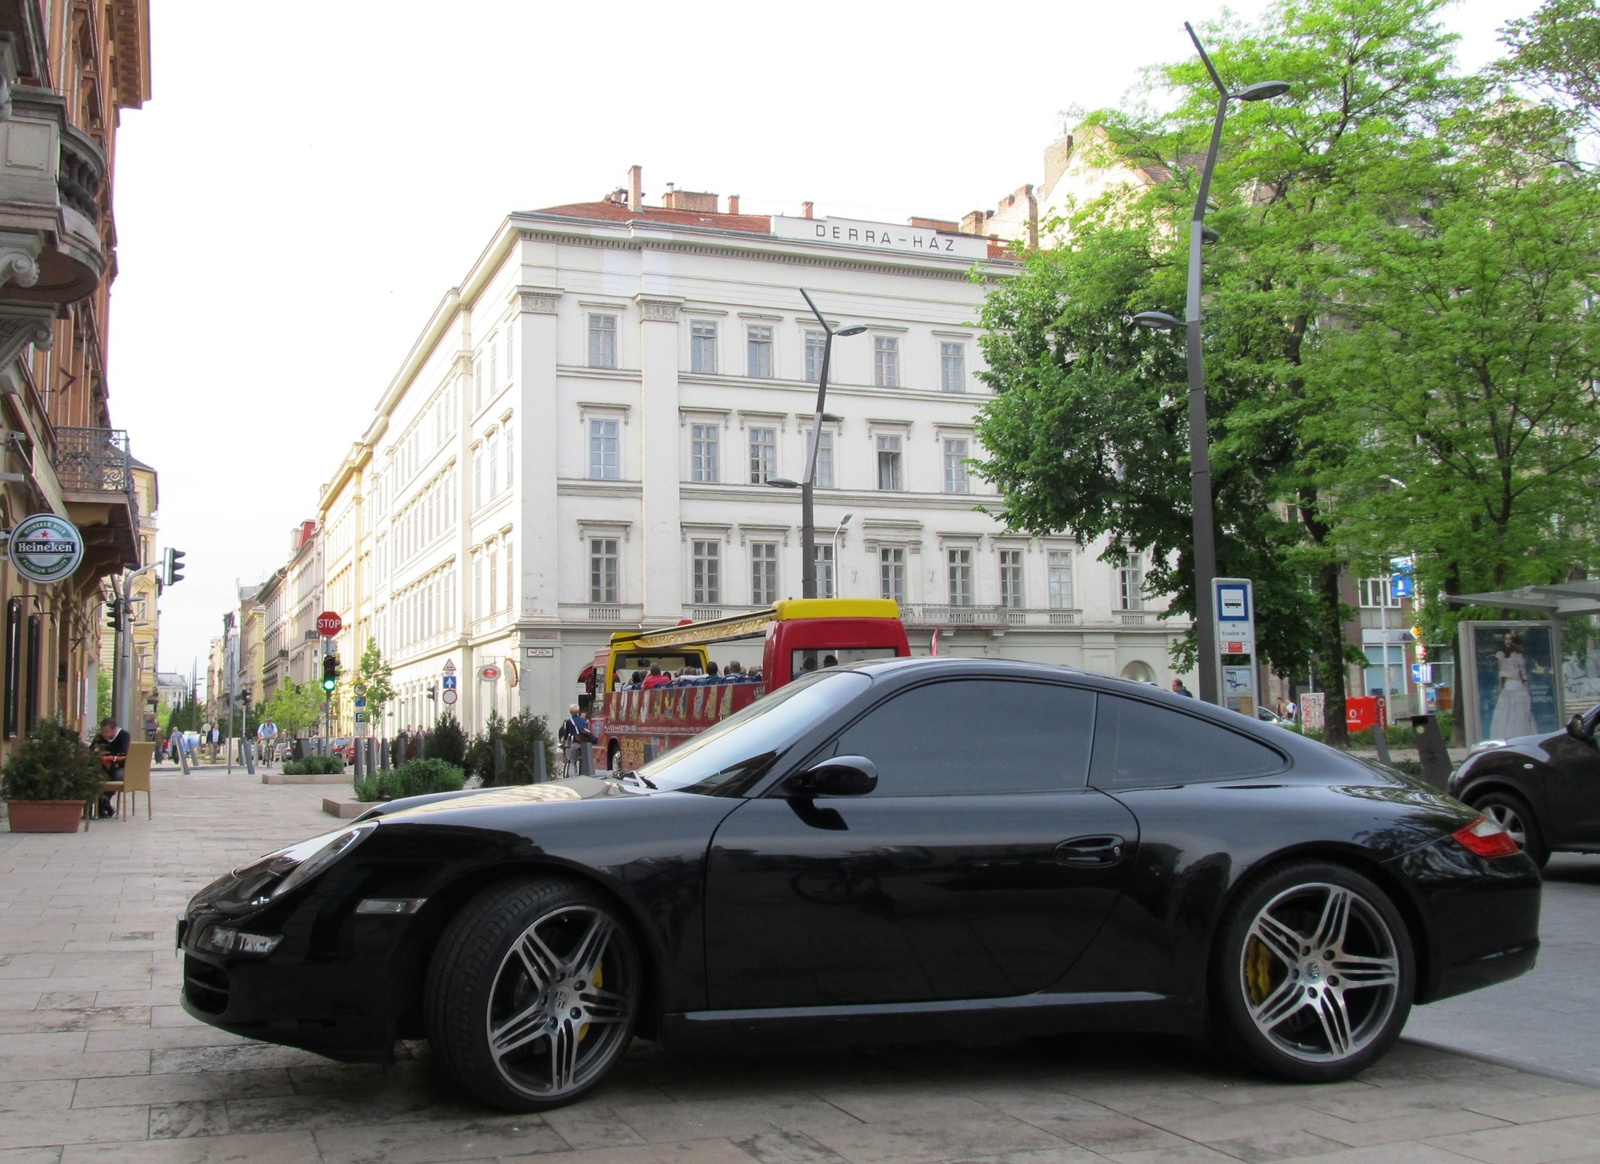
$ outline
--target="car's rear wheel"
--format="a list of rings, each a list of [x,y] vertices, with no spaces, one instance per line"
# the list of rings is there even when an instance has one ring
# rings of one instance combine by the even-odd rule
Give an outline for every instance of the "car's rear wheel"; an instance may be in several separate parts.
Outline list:
[[[1506,830],[1519,846],[1542,869],[1549,860],[1550,851],[1529,805],[1518,796],[1501,792],[1491,792],[1473,800],[1471,804]]]
[[[552,878],[496,884],[479,894],[454,919],[441,938],[429,970],[424,1006],[430,1039],[443,1068],[465,1091],[489,1104],[515,1111],[539,1111],[571,1102],[599,1082],[629,1045],[638,1016],[643,982],[640,954],[625,917],[603,894],[579,882]]]
[[[1405,1024],[1414,992],[1414,958],[1406,925],[1388,896],[1371,880],[1341,865],[1304,861],[1279,869],[1249,886],[1225,914],[1213,969],[1215,1004],[1232,1043],[1252,1062],[1273,1074],[1301,1083],[1348,1079],[1387,1053]]]

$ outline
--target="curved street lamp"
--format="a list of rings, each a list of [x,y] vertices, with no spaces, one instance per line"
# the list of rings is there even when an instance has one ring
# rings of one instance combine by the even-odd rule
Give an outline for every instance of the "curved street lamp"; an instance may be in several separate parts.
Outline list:
[[[1220,659],[1217,648],[1212,589],[1216,571],[1215,530],[1212,502],[1206,396],[1201,338],[1202,307],[1201,300],[1202,246],[1218,241],[1219,235],[1204,223],[1210,186],[1229,103],[1234,100],[1252,102],[1278,97],[1290,91],[1290,83],[1277,80],[1260,81],[1233,93],[1224,84],[1190,22],[1184,25],[1219,95],[1217,111],[1191,218],[1186,309],[1184,321],[1159,311],[1140,312],[1132,320],[1141,327],[1169,331],[1183,327],[1186,333],[1192,509],[1195,579],[1195,622],[1199,663],[1198,698],[1213,704],[1221,704]]]

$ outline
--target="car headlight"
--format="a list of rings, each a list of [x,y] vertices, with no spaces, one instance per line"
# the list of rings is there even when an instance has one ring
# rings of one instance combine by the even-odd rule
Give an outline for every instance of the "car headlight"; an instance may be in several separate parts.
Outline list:
[[[240,914],[261,908],[317,876],[339,860],[378,827],[374,820],[312,838],[270,854],[245,867],[236,870],[209,903],[223,913]]]

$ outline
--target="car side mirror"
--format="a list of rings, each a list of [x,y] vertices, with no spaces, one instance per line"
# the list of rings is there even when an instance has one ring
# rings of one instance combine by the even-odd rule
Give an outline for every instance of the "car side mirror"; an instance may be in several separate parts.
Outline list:
[[[1566,728],[1568,734],[1574,738],[1591,744],[1595,742],[1594,732],[1587,727],[1582,713],[1575,713],[1568,722]]]
[[[855,796],[866,795],[874,790],[878,780],[876,768],[870,759],[857,755],[831,757],[790,778],[786,787],[791,796]]]

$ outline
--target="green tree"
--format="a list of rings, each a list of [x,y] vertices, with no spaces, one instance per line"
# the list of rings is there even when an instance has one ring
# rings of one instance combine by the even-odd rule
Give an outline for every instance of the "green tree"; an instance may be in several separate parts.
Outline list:
[[[96,724],[113,715],[113,680],[110,672],[102,668],[96,671],[97,692]]]
[[[1315,644],[1319,683],[1328,693],[1329,742],[1344,743],[1343,557],[1336,504],[1325,490],[1361,436],[1344,410],[1320,394],[1314,374],[1325,322],[1343,310],[1333,295],[1350,262],[1341,244],[1352,219],[1403,220],[1426,198],[1428,174],[1449,152],[1441,129],[1483,86],[1453,75],[1448,37],[1434,19],[1444,0],[1282,0],[1253,28],[1226,22],[1205,32],[1218,68],[1230,85],[1271,78],[1292,83],[1291,99],[1236,106],[1211,191],[1218,207],[1207,219],[1222,241],[1207,248],[1207,378],[1219,570],[1256,578],[1263,655],[1279,671],[1290,670]],[[1033,533],[1066,528],[1113,537],[1113,554],[1149,547],[1158,564],[1146,584],[1182,614],[1194,612],[1185,393],[1181,348],[1171,338],[1135,336],[1127,317],[1146,308],[1183,314],[1188,219],[1217,95],[1202,65],[1193,59],[1152,71],[1143,102],[1087,119],[1106,134],[1111,152],[1163,179],[1133,194],[1116,191],[1075,215],[1069,247],[1031,259],[1022,278],[996,291],[985,311],[990,380],[999,395],[981,416],[979,434],[991,455],[984,472],[1002,488],[1008,522]],[[1177,99],[1168,111],[1149,112],[1149,104],[1168,91]]]
[[[276,686],[272,696],[260,709],[261,715],[272,719],[277,725],[282,735],[289,737],[314,726],[320,721],[322,710],[322,694],[319,689],[285,680]]]
[[[1528,121],[1549,115],[1544,127],[1559,130],[1591,142],[1600,134],[1600,13],[1593,0],[1550,0],[1530,16],[1510,21],[1502,32],[1511,54],[1498,65],[1501,75],[1522,85],[1544,100],[1518,110]]]
[[[383,708],[395,698],[396,693],[392,684],[392,667],[382,657],[375,638],[369,638],[359,661],[354,681],[355,689],[364,696],[366,703],[367,722],[371,724],[380,723]]]

